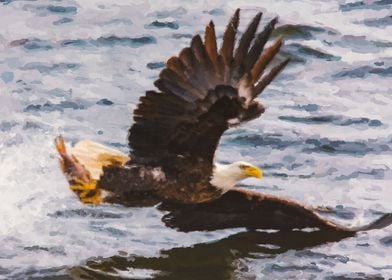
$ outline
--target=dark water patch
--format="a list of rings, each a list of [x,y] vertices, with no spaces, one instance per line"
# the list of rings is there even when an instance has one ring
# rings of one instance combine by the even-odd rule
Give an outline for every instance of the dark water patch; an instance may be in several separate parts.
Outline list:
[[[287,108],[297,110],[299,111],[314,112],[318,111],[320,108],[320,106],[316,104],[308,104],[304,105],[291,105],[279,106],[282,108]]]
[[[346,207],[342,205],[337,205],[334,207],[319,207],[315,209],[318,212],[323,214],[324,215],[332,215],[342,219],[349,220],[351,220],[355,218],[355,213],[356,209],[351,207]]]
[[[0,124],[0,131],[5,132],[9,131],[14,127],[18,125],[18,123],[14,121],[1,121]]]
[[[49,65],[43,63],[37,62],[26,63],[23,67],[20,68],[23,70],[36,70],[40,72],[42,74],[49,74],[53,72],[62,72],[68,70],[72,70],[77,69],[82,65],[75,63],[60,63]]]
[[[380,48],[392,48],[392,42],[386,41],[371,41],[371,42],[375,47]]]
[[[146,66],[148,66],[146,67],[152,70],[157,69],[164,68],[166,64],[164,63],[166,62],[150,62],[149,64],[148,62]]]
[[[112,36],[104,37],[99,37],[99,38],[95,40],[91,40],[91,43],[98,46],[107,46],[112,47],[118,45],[131,47],[135,48],[136,47],[140,47],[149,44],[153,44],[157,43],[155,37],[151,36],[145,36],[133,38],[127,37],[120,37],[113,35]]]
[[[86,108],[86,105],[83,104],[79,101],[73,102],[75,101],[63,101],[57,104],[49,102],[47,102],[43,105],[39,104],[31,104],[27,106],[24,110],[24,112],[50,112],[59,111],[63,112],[66,109],[81,110]]]
[[[283,178],[287,178],[290,176],[286,173],[270,172],[269,172],[267,177],[276,177]]]
[[[346,49],[350,49],[355,52],[360,53],[368,54],[369,53],[376,53],[380,52],[383,48],[388,48],[392,46],[392,43],[387,41],[382,41],[378,40],[378,41],[369,40],[367,36],[363,35],[361,36],[347,35],[343,35],[345,36],[341,36],[340,40],[334,42],[335,45]]]
[[[229,140],[229,142],[230,142],[241,145],[249,145],[257,147],[260,146],[267,146],[276,149],[282,150],[290,146],[296,145],[300,144],[300,141],[296,141],[292,140],[284,139],[282,135],[271,134],[257,135],[252,134],[250,135],[242,135],[236,136],[236,137]]]
[[[365,78],[371,74],[377,75],[383,77],[392,77],[392,66],[383,68],[384,67],[363,66],[350,70],[346,70],[339,72],[336,74],[332,75],[333,78],[343,78],[347,77],[352,78]]]
[[[73,19],[69,18],[62,18],[53,22],[53,25],[60,25],[73,22]]]
[[[387,145],[380,146],[376,143],[372,143],[369,141],[353,141],[333,140],[326,138],[319,139],[309,139],[305,140],[306,146],[301,151],[308,153],[319,152],[333,154],[346,154],[351,155],[362,156],[368,153],[374,152],[376,153],[381,152],[390,151],[390,147]]]
[[[380,239],[380,243],[384,245],[385,246],[392,247],[392,236],[385,236],[387,237],[382,237],[384,238]]]
[[[333,115],[325,115],[323,116],[309,116],[305,117],[287,116],[279,116],[279,119],[290,122],[307,124],[311,125],[324,124],[331,124],[340,126],[363,125],[367,125],[373,127],[377,127],[382,125],[382,122],[374,119],[372,120],[363,117],[359,118],[348,118],[343,116]]]
[[[49,96],[64,97],[70,98],[72,95],[72,89],[66,90],[58,88],[55,88],[51,89],[46,92]]]
[[[145,25],[145,28],[149,29],[158,28],[167,28],[171,29],[176,30],[179,28],[179,24],[175,21],[173,22],[165,21],[160,21],[156,20],[147,25]]]
[[[27,246],[23,248],[26,251],[33,251],[31,252],[43,251],[48,252],[54,255],[60,255],[64,256],[66,255],[65,250],[63,246],[55,246],[47,247],[35,245],[31,246]]]
[[[377,10],[385,9],[389,8],[384,6],[391,5],[392,5],[392,0],[381,0],[379,1],[359,1],[350,3],[342,4],[339,7],[341,11],[346,12],[361,9],[370,9]]]
[[[323,279],[327,280],[384,280],[386,279],[379,274],[369,274],[361,272],[358,272],[356,273],[341,274],[330,276],[328,276]]]
[[[23,6],[23,10],[35,13],[37,16],[44,17],[46,16],[55,14],[60,15],[75,15],[77,12],[77,8],[74,6],[70,6],[50,5],[39,5],[27,4]]]
[[[302,152],[309,153],[314,153],[343,154],[357,156],[362,156],[369,153],[374,153],[376,154],[388,152],[392,150],[391,143],[382,141],[375,139],[371,139],[360,141],[352,141],[334,140],[326,138],[313,138],[303,139],[299,138],[295,140],[289,139],[282,135],[272,134],[267,134],[261,135],[251,134],[249,135],[241,135],[228,139],[222,143],[223,146],[232,143],[242,146],[265,147],[281,150],[291,147],[301,147]]]
[[[348,257],[340,255],[330,255],[322,253],[316,252],[309,250],[304,250],[295,253],[295,256],[302,258],[304,257],[308,257],[314,259],[330,259],[338,261],[342,263],[346,263],[350,260]]]
[[[14,73],[12,72],[7,71],[2,73],[1,72],[0,78],[6,83],[12,82],[14,78]]]
[[[104,144],[106,144],[106,145],[122,150],[128,152],[129,148],[130,147],[126,144],[117,142],[108,142]]]
[[[185,8],[181,7],[171,10],[164,10],[156,12],[157,13],[150,14],[150,16],[154,16],[160,18],[175,17],[179,17],[184,15],[187,14],[187,10]]]
[[[76,14],[77,12],[77,8],[73,6],[61,6],[49,5],[48,7],[47,5],[47,10],[52,13],[61,14]]]
[[[80,39],[71,39],[67,40],[64,40],[60,42],[60,45],[63,47],[71,46],[80,47],[84,47],[88,45],[88,42],[86,40]]]
[[[385,27],[390,26],[392,25],[392,16],[385,16],[387,17],[380,18],[368,19],[361,22],[362,23],[367,26],[373,27],[377,27],[381,28]]]
[[[0,3],[4,3],[2,4],[5,5],[9,4],[15,0],[0,0]]]
[[[335,178],[337,180],[349,180],[349,179],[361,177],[366,176],[370,176],[374,179],[383,179],[385,175],[385,170],[383,169],[372,169],[369,171],[356,171],[348,175],[341,175]]]
[[[260,167],[264,170],[267,170],[280,169],[286,166],[282,163],[274,163],[272,164],[264,164]]]
[[[49,125],[38,122],[32,121],[26,121],[23,125],[23,130],[36,130],[45,131],[49,131],[51,127]]]
[[[56,218],[73,218],[84,217],[82,218],[88,217],[96,219],[118,219],[123,217],[122,215],[105,211],[104,211],[100,209],[89,209],[85,208],[87,209],[81,209],[63,210],[59,210],[52,214],[48,214],[48,216]]]
[[[379,218],[380,217],[386,214],[385,212],[375,209],[368,209],[368,213],[367,213],[365,214],[368,214],[369,213],[371,215],[367,215],[369,216],[372,218],[375,216]]]
[[[172,37],[175,39],[180,39],[184,38],[189,39],[193,37],[193,35],[192,34],[182,33],[175,33],[177,34],[173,34]]]
[[[11,41],[9,44],[11,47],[15,47],[22,46],[28,42],[30,40],[25,38],[23,39],[19,39]]]
[[[118,18],[114,19],[109,21],[110,22],[105,23],[105,25],[117,24],[132,25],[133,23],[130,19],[124,18]]]
[[[96,102],[97,105],[100,105],[109,106],[114,104],[111,100],[104,98]]]
[[[76,279],[71,277],[66,274],[66,267],[55,267],[51,268],[30,268],[26,271],[19,273],[15,271],[13,271],[7,275],[10,277],[6,279],[19,279],[40,280],[72,280]]]
[[[294,51],[290,50],[291,49],[286,49],[286,47],[287,46],[283,45],[280,51],[276,56],[279,60],[283,60],[287,58],[290,58],[290,65],[296,63],[306,64],[306,60],[304,58]],[[295,76],[289,80],[294,80],[298,78]]]
[[[297,25],[287,24],[278,27],[273,31],[272,36],[283,36],[284,38],[291,39],[298,39],[309,40],[315,38],[315,34],[324,33],[328,31],[324,29],[320,27],[315,27],[307,25]],[[334,33],[333,31],[329,31],[330,32]]]
[[[120,37],[114,35],[106,37],[100,37],[97,39],[69,39],[60,41],[55,43],[46,40],[36,39],[38,38],[14,40],[9,45],[15,47],[19,46],[23,46],[27,50],[31,51],[40,50],[49,50],[58,47],[78,47],[83,48],[88,46],[105,47],[111,47],[119,45],[124,46],[132,47],[134,48],[141,47],[148,44],[156,44],[156,39],[152,36],[144,36],[132,38],[128,37]]]
[[[268,267],[267,266],[267,270],[278,272],[282,273],[295,271],[302,272],[306,271],[309,272],[320,272],[324,271],[315,264],[299,266],[300,265],[283,265],[273,264]]]
[[[91,222],[90,223],[90,228],[95,231],[108,234],[111,238],[125,237],[128,235],[126,231],[122,230],[112,227],[106,227],[101,223],[97,223],[93,221]]]
[[[204,13],[205,13],[216,16],[220,16],[225,15],[225,13],[223,9],[219,8],[216,8],[212,9],[208,11],[204,11]]]
[[[33,38],[31,39],[23,39],[12,41],[10,44],[10,46],[23,46],[24,48],[25,49],[31,51],[39,50],[43,50],[45,51],[50,50],[54,48],[54,46],[51,42],[47,40],[42,40],[37,38]]]
[[[341,59],[340,57],[329,54],[323,51],[319,50],[297,43],[292,43],[290,44],[285,46],[285,49],[289,51],[297,54],[300,56],[306,55],[304,56],[311,57],[321,59],[328,61],[336,61]]]
[[[355,245],[358,247],[366,247],[366,248],[370,247],[370,244],[368,243],[359,243]]]

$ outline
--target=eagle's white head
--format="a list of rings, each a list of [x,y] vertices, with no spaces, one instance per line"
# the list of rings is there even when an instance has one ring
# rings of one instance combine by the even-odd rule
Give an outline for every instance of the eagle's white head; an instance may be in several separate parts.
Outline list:
[[[239,161],[228,165],[224,165],[216,163],[213,172],[210,182],[212,185],[226,192],[235,186],[235,184],[244,179],[251,177],[259,178],[260,180],[263,176],[263,173],[261,169],[249,163],[241,161]]]

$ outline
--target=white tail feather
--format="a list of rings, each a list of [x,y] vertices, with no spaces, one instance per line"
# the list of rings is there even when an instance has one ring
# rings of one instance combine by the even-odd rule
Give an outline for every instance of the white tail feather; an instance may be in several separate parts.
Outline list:
[[[123,165],[130,159],[127,155],[117,150],[89,140],[84,140],[77,143],[74,147],[69,150],[71,154],[75,156],[78,160],[90,173],[93,179],[98,180],[102,173],[104,166],[111,165]]]

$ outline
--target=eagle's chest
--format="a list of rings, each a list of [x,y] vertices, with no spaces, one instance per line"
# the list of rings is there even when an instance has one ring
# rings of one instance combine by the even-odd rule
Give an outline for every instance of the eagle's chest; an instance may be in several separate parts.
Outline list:
[[[168,171],[163,170],[166,180],[160,182],[161,187],[157,189],[160,196],[163,200],[182,203],[199,203],[209,201],[215,199],[221,195],[221,191],[210,184],[211,174],[211,168],[202,162],[182,162],[182,166],[176,166],[175,171],[167,170]]]

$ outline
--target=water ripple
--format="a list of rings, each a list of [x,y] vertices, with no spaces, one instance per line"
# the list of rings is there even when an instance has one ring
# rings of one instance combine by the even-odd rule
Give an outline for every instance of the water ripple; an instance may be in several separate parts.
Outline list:
[[[297,43],[292,43],[285,46],[285,49],[291,52],[300,56],[304,55],[310,57],[321,59],[328,61],[336,61],[341,59],[340,57],[336,56],[333,55],[321,50],[316,49]]]
[[[302,147],[302,151],[308,153],[320,153],[341,154],[345,154],[358,156],[362,156],[369,153],[384,153],[392,150],[390,143],[380,139],[373,139],[353,141],[335,140],[324,138],[316,138],[298,139],[294,140],[285,138],[281,135],[271,134],[258,135],[260,134],[250,134],[248,135],[239,135],[225,140],[229,143],[234,143],[238,145],[248,145],[256,147],[268,147],[275,149],[282,150],[291,147]],[[228,144],[226,142],[222,145]]]
[[[53,22],[53,25],[60,25],[73,22],[73,19],[69,18],[62,18]]]
[[[323,33],[328,31],[326,30],[320,27],[316,27],[307,25],[299,25],[285,24],[287,25],[282,25],[274,29],[272,36],[283,36],[284,38],[291,39],[300,39],[309,40],[315,37],[314,35],[318,33]],[[329,31],[330,32],[334,33],[333,31]]]
[[[349,179],[361,177],[365,175],[366,176],[370,176],[374,179],[383,179],[385,175],[386,169],[376,168],[378,169],[372,169],[368,171],[356,171],[348,175],[341,175],[335,178],[337,180],[349,180]]]
[[[32,245],[34,246],[27,246],[23,248],[26,251],[33,251],[31,252],[43,251],[48,252],[54,255],[61,255],[65,256],[66,255],[65,250],[63,246],[55,246],[47,247],[36,245]]]
[[[159,69],[165,67],[166,63],[165,65],[165,62],[150,62],[146,64],[147,68],[152,69],[150,70]]]
[[[166,28],[173,29],[175,30],[179,28],[179,24],[178,23],[174,21],[175,22],[161,21],[156,20],[147,25],[145,25],[145,28],[149,29],[158,28]]]
[[[25,50],[32,51],[45,51],[60,47],[66,47],[70,46],[83,48],[88,46],[105,47],[112,47],[117,45],[130,47],[135,48],[141,47],[148,44],[156,44],[156,39],[152,36],[145,36],[130,38],[132,37],[119,37],[115,35],[106,36],[95,39],[68,39],[60,41],[56,43],[51,42],[47,40],[43,40],[36,38],[14,40],[9,45],[13,47],[23,46]]]
[[[279,119],[286,121],[313,125],[318,124],[332,124],[340,126],[363,125],[363,124],[367,125],[371,127],[377,127],[382,125],[382,121],[375,119],[371,119],[363,117],[359,118],[348,118],[343,116],[333,115],[325,115],[323,116],[309,116],[305,117],[289,116],[279,116]]]
[[[148,44],[153,44],[157,43],[155,37],[151,36],[145,36],[133,38],[125,37],[120,37],[113,35],[112,36],[104,37],[100,37],[96,40],[91,40],[91,43],[98,46],[110,46],[119,45],[133,47],[139,47]]]
[[[27,106],[24,110],[24,112],[48,112],[59,111],[63,112],[65,108],[66,109],[70,109],[77,110],[86,109],[86,104],[83,104],[79,101],[62,101],[58,104],[48,101],[42,105],[40,104],[31,104]]]
[[[350,3],[342,4],[339,7],[341,11],[346,12],[359,9],[368,9],[379,10],[389,8],[384,6],[390,5],[392,4],[392,0],[380,0],[378,1],[359,1]]]
[[[367,66],[362,66],[354,69],[342,71],[337,73],[332,76],[335,78],[343,78],[347,77],[352,78],[362,78],[366,77],[370,74],[373,74],[378,75],[382,77],[392,77],[392,66],[384,68],[382,67],[374,67],[366,65]]]
[[[302,250],[304,251],[299,251],[294,254],[298,257],[307,257],[321,259],[329,259],[336,260],[342,263],[346,263],[350,260],[348,257],[340,255],[330,255],[322,253],[311,251],[313,250]]]
[[[36,14],[38,16],[47,16],[53,14],[64,14],[75,15],[77,12],[77,8],[74,6],[69,6],[49,5],[46,6],[42,5],[37,5],[27,4],[23,6],[23,10],[32,12]]]
[[[54,72],[61,72],[67,70],[73,70],[78,69],[81,65],[77,63],[58,63],[49,65],[39,62],[30,62],[21,67],[21,70],[36,70],[43,74],[48,74]]]
[[[320,108],[320,106],[316,104],[307,104],[303,105],[288,105],[280,106],[280,108],[287,108],[296,110],[300,111],[315,112],[319,110]]]
[[[312,272],[322,272],[323,270],[316,265],[315,264],[309,265],[300,266],[298,265],[283,265],[273,264],[268,267],[268,270],[270,270],[283,273],[286,272],[294,271],[298,271],[305,272],[303,271]]]
[[[387,144],[377,143],[377,140],[370,139],[365,141],[353,141],[333,140],[326,138],[319,139],[309,139],[305,140],[306,147],[301,150],[304,152],[311,153],[315,152],[319,152],[335,154],[347,154],[351,155],[362,156],[368,153],[383,153],[387,151],[391,151],[391,147]]]
[[[52,214],[48,214],[48,216],[56,218],[63,218],[88,217],[96,219],[118,219],[123,218],[123,215],[101,210],[102,209],[93,209],[81,208],[83,209],[62,210],[56,211],[56,212]]]

